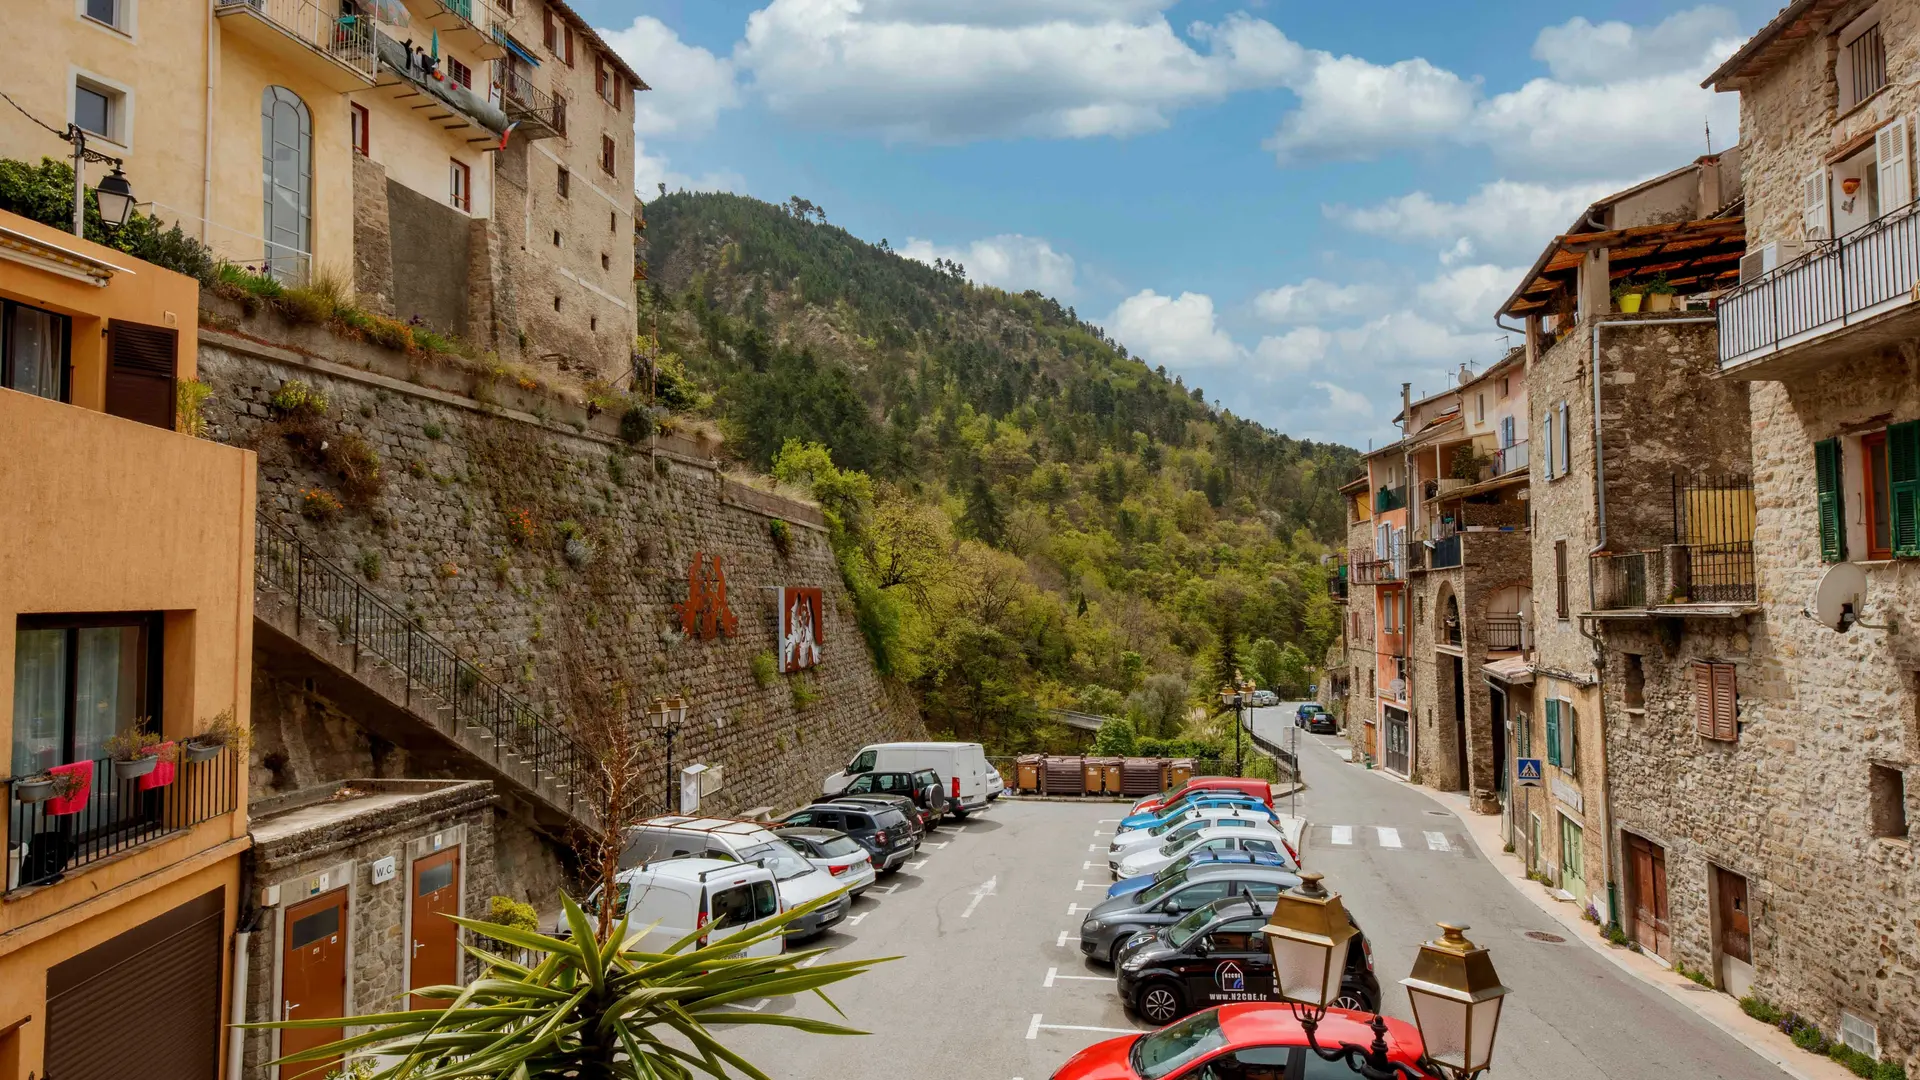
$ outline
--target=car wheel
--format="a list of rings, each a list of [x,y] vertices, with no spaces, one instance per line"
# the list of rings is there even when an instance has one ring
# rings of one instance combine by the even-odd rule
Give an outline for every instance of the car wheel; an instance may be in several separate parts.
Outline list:
[[[969,815],[969,811],[957,810],[953,812],[954,819],[962,821],[966,820]]]
[[[1118,954],[1131,934],[1123,933],[1114,940],[1109,952],[1108,963],[1117,968],[1118,962]]]
[[[1374,1007],[1360,991],[1343,987],[1341,995],[1331,1003],[1333,1007],[1366,1012],[1374,1012]]]
[[[1184,1012],[1183,995],[1178,985],[1168,980],[1155,980],[1144,985],[1136,996],[1136,1009],[1144,1019],[1158,1026],[1163,1026],[1179,1018]]]

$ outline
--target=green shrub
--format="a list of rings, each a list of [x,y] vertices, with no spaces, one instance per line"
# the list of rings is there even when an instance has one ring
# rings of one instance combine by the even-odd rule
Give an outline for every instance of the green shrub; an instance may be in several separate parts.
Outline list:
[[[804,711],[821,700],[822,695],[810,678],[803,675],[793,679],[789,685],[793,704],[796,710]]]
[[[762,651],[754,655],[750,662],[751,672],[756,684],[764,688],[771,685],[777,672],[777,661],[774,653],[770,651]]]
[[[621,439],[631,445],[637,444],[649,438],[655,429],[651,412],[642,405],[631,405],[622,413],[619,423],[619,435]]]
[[[1831,1044],[1818,1028],[1808,1025],[1795,1028],[1791,1035],[1792,1042],[1799,1048],[1817,1054],[1825,1054]]]
[[[506,927],[529,931],[538,931],[537,913],[531,905],[502,895],[494,895],[489,898],[487,921]]]
[[[269,399],[270,406],[283,416],[322,417],[328,412],[329,402],[324,394],[312,388],[302,380],[285,380]]]
[[[446,431],[442,425],[434,421],[429,421],[422,427],[422,433],[429,441],[438,441],[445,437]]]
[[[779,519],[772,519],[769,523],[769,533],[771,541],[780,555],[784,557],[790,555],[791,543],[791,529],[786,521]]]
[[[1754,995],[1750,994],[1738,1000],[1741,1008],[1751,1017],[1763,1023],[1774,1025],[1779,1025],[1786,1015],[1778,1007]]]
[[[1105,756],[1132,756],[1135,750],[1135,734],[1132,724],[1124,718],[1112,717],[1104,721],[1097,732],[1092,748],[1094,753]]]
[[[205,437],[208,425],[204,412],[204,404],[212,395],[212,388],[198,379],[183,379],[176,383],[176,431],[194,437]]]
[[[361,552],[357,562],[359,570],[368,581],[376,581],[380,578],[383,567],[383,555],[378,549],[366,549]]]

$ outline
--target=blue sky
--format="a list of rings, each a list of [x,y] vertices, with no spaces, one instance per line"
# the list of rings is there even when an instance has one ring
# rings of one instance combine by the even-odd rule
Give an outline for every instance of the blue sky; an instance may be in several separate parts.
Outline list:
[[[731,189],[777,202],[798,194],[824,207],[833,223],[921,258],[957,257],[977,281],[1054,293],[1148,361],[1164,365],[1232,409],[1291,434],[1358,445],[1390,437],[1402,380],[1431,393],[1463,362],[1484,365],[1504,351],[1492,314],[1551,236],[1594,198],[1704,153],[1708,121],[1718,149],[1737,138],[1737,100],[1698,89],[1699,80],[1774,12],[1772,0],[1700,6],[1644,3],[1305,4],[1279,0],[574,0],[655,89],[640,96],[638,188]]]

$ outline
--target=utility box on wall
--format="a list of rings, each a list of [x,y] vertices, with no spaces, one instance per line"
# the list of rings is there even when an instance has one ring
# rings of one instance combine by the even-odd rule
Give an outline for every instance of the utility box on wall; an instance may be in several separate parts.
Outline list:
[[[680,813],[691,814],[698,812],[702,797],[716,793],[722,789],[724,767],[696,764],[685,767],[681,772]]]

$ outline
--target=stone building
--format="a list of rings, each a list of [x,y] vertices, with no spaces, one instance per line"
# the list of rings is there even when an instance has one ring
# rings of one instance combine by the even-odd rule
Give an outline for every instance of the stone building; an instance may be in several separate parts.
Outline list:
[[[1527,673],[1531,692],[1515,687],[1514,756],[1543,762],[1541,786],[1518,788],[1510,805],[1510,835],[1532,868],[1545,873],[1566,897],[1607,921],[1618,921],[1623,844],[1609,815],[1637,819],[1674,797],[1645,767],[1648,758],[1629,736],[1642,721],[1602,687],[1602,673],[1625,678],[1605,650],[1608,634],[1741,618],[1739,604],[1689,606],[1683,579],[1687,571],[1718,581],[1743,566],[1716,547],[1688,566],[1689,542],[1720,539],[1739,522],[1697,526],[1686,502],[1696,491],[1705,506],[1721,489],[1745,484],[1747,409],[1744,387],[1712,379],[1717,360],[1713,316],[1692,310],[1694,298],[1730,283],[1743,247],[1736,152],[1706,158],[1592,204],[1548,246],[1500,312],[1525,321],[1530,440],[1528,491],[1531,523],[1534,653]],[[1666,310],[1631,313],[1643,298]]]
[[[1354,504],[1349,527],[1350,639],[1349,657],[1353,663],[1347,734],[1354,747],[1354,760],[1374,761],[1390,772],[1405,778],[1412,770],[1412,732],[1408,715],[1409,674],[1407,668],[1405,566],[1408,488],[1404,447],[1397,443],[1369,453],[1363,462],[1366,474],[1345,488]]]
[[[1920,556],[1920,309],[1912,289],[1920,226],[1913,212],[1913,119],[1920,92],[1920,4],[1894,0],[1873,4],[1824,2],[1790,4],[1708,80],[1718,90],[1739,92],[1749,235],[1740,283],[1717,304],[1720,378],[1751,390],[1756,616],[1718,641],[1675,651],[1674,663],[1727,660],[1730,672],[1708,669],[1709,708],[1695,711],[1699,760],[1676,777],[1701,793],[1675,812],[1676,851],[1667,851],[1673,952],[1732,991],[1742,989],[1810,1018],[1857,1050],[1915,1067],[1920,1044],[1920,956],[1911,898],[1920,887],[1911,841],[1911,780],[1920,745],[1920,652],[1907,617],[1920,608],[1920,584],[1909,561]],[[1830,576],[1830,599],[1847,601],[1850,620],[1811,617],[1817,587]],[[1671,723],[1685,725],[1689,714],[1675,702]]]
[[[485,917],[494,885],[492,786],[484,781],[380,780],[356,779],[258,799],[249,808],[254,845],[248,856],[246,1021],[256,1023],[330,1015],[351,1016],[406,1008],[409,989],[462,982],[472,963],[461,947],[470,937],[444,916]],[[242,1076],[264,1080],[295,1076],[315,1066],[273,1067],[273,1059],[357,1033],[351,1026],[314,1030],[257,1030],[246,1032]]]
[[[1367,748],[1358,741],[1364,733],[1374,730],[1372,722],[1378,707],[1374,683],[1377,661],[1374,652],[1374,588],[1356,581],[1356,562],[1366,560],[1371,550],[1372,491],[1365,473],[1339,489],[1347,508],[1348,536],[1338,567],[1338,585],[1332,590],[1337,603],[1343,605],[1342,629],[1336,646],[1343,669],[1339,679],[1345,693],[1340,699],[1323,702],[1339,715],[1343,733],[1354,742],[1353,754],[1356,761]]]

